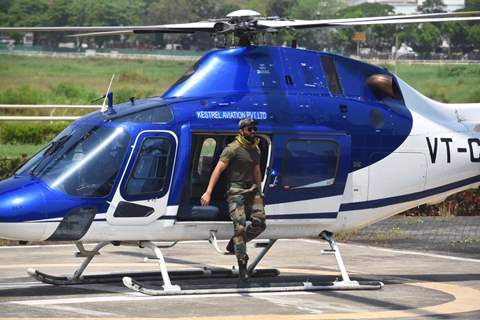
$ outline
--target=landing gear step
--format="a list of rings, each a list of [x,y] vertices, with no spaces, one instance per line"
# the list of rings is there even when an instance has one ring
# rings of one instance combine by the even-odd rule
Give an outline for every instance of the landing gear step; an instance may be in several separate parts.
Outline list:
[[[129,277],[125,277],[123,280],[124,285],[128,288],[143,294],[154,296],[194,295],[210,294],[253,293],[282,292],[307,291],[321,291],[344,290],[377,290],[383,287],[383,282],[367,281],[361,282],[354,281],[347,283],[343,281],[336,282],[318,283],[304,282],[265,284],[260,285],[251,282],[248,287],[236,288],[229,287],[223,288],[182,289],[178,286],[164,287],[161,289],[150,288],[145,286],[141,283]]]
[[[149,281],[162,280],[162,276],[161,272],[146,272],[124,273],[99,274],[89,275],[85,275],[79,278],[75,279],[65,276],[57,276],[44,273],[35,269],[28,269],[27,271],[30,276],[41,282],[54,285],[64,285],[87,284],[109,283],[122,282],[122,279],[127,276],[143,281]],[[201,270],[187,270],[169,271],[170,279],[174,280],[206,278],[234,278],[238,277],[237,271],[234,271],[230,269],[205,269]],[[279,275],[279,269],[256,269],[251,277],[274,277]]]

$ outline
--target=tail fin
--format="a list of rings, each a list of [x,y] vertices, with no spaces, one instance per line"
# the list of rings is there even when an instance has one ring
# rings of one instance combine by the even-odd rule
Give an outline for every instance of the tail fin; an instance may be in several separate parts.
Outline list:
[[[463,123],[465,125],[471,130],[475,132],[480,132],[480,103],[469,103],[467,104],[446,104],[446,106],[454,109],[458,121]]]
[[[478,133],[480,132],[480,103],[449,104],[436,101],[425,96],[397,77],[397,79],[406,103],[409,109],[425,116],[434,121],[450,127],[453,130],[459,129],[459,124],[464,130],[466,126],[471,131]]]

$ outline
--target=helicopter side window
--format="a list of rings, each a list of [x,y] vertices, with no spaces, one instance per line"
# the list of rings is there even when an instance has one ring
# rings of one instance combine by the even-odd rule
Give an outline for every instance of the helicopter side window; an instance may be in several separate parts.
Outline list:
[[[308,188],[329,186],[334,183],[337,171],[339,156],[339,149],[337,143],[331,140],[290,140],[286,146],[286,153],[284,158],[283,167],[282,186],[287,189],[292,188]]]
[[[341,95],[343,92],[338,75],[333,57],[327,56],[321,56],[321,61],[327,81],[329,89],[332,95]]]
[[[171,144],[168,139],[160,137],[153,138],[148,138],[143,141],[142,147],[135,163],[134,168],[126,186],[126,194],[130,196],[162,192],[165,188],[166,183],[168,179],[166,179],[167,171],[169,163],[171,148]]]

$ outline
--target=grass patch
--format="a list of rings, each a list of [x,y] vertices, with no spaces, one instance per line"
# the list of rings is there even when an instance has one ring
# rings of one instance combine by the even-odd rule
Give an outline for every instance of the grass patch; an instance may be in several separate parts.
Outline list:
[[[13,240],[0,239],[0,246],[15,246],[20,245],[24,242]]]
[[[478,89],[478,82],[480,78],[480,65],[413,65],[399,64],[397,67],[397,75],[413,87],[425,95],[435,100],[450,103],[459,103],[480,102],[480,89]],[[390,65],[389,70],[394,70]]]
[[[0,103],[15,104],[90,104],[92,100],[104,94],[112,75],[116,75],[113,87],[115,103],[123,102],[132,96],[138,99],[150,96],[158,96],[167,90],[188,68],[192,63],[188,62],[106,59],[99,58],[71,59],[40,57],[8,56],[0,58]],[[397,64],[397,75],[418,90],[429,97],[436,100],[453,103],[470,102],[480,102],[480,89],[477,88],[480,77],[480,65],[419,65]],[[389,70],[394,70],[393,66],[388,65]]]
[[[355,230],[351,231],[346,231],[335,233],[334,240],[340,242],[347,242],[351,240],[357,236],[360,232],[360,230]]]
[[[5,158],[30,157],[39,151],[43,146],[43,145],[30,144],[18,145],[4,144],[0,144],[0,158]]]
[[[403,230],[398,227],[394,227],[389,230],[376,232],[369,234],[366,238],[367,241],[379,244],[382,243],[387,243],[391,241],[398,240],[404,240],[408,239],[408,236],[406,236]]]
[[[162,94],[180,77],[191,64],[190,62],[175,62],[107,59],[96,58],[86,59],[72,59],[8,56],[3,56],[0,60],[0,103],[9,104],[90,104],[92,100],[104,94],[112,75],[116,75],[115,80],[112,86],[114,94],[115,103],[124,102],[134,95],[137,99],[151,96],[157,96]]]

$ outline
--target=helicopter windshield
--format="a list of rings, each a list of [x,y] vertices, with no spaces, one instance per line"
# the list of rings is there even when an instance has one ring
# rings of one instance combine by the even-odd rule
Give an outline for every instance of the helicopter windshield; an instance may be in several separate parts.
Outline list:
[[[104,197],[110,193],[125,155],[130,139],[129,135],[123,127],[110,127],[82,125],[69,126],[55,139],[17,171],[17,175],[29,174],[40,178],[52,188],[70,195],[85,197]]]

